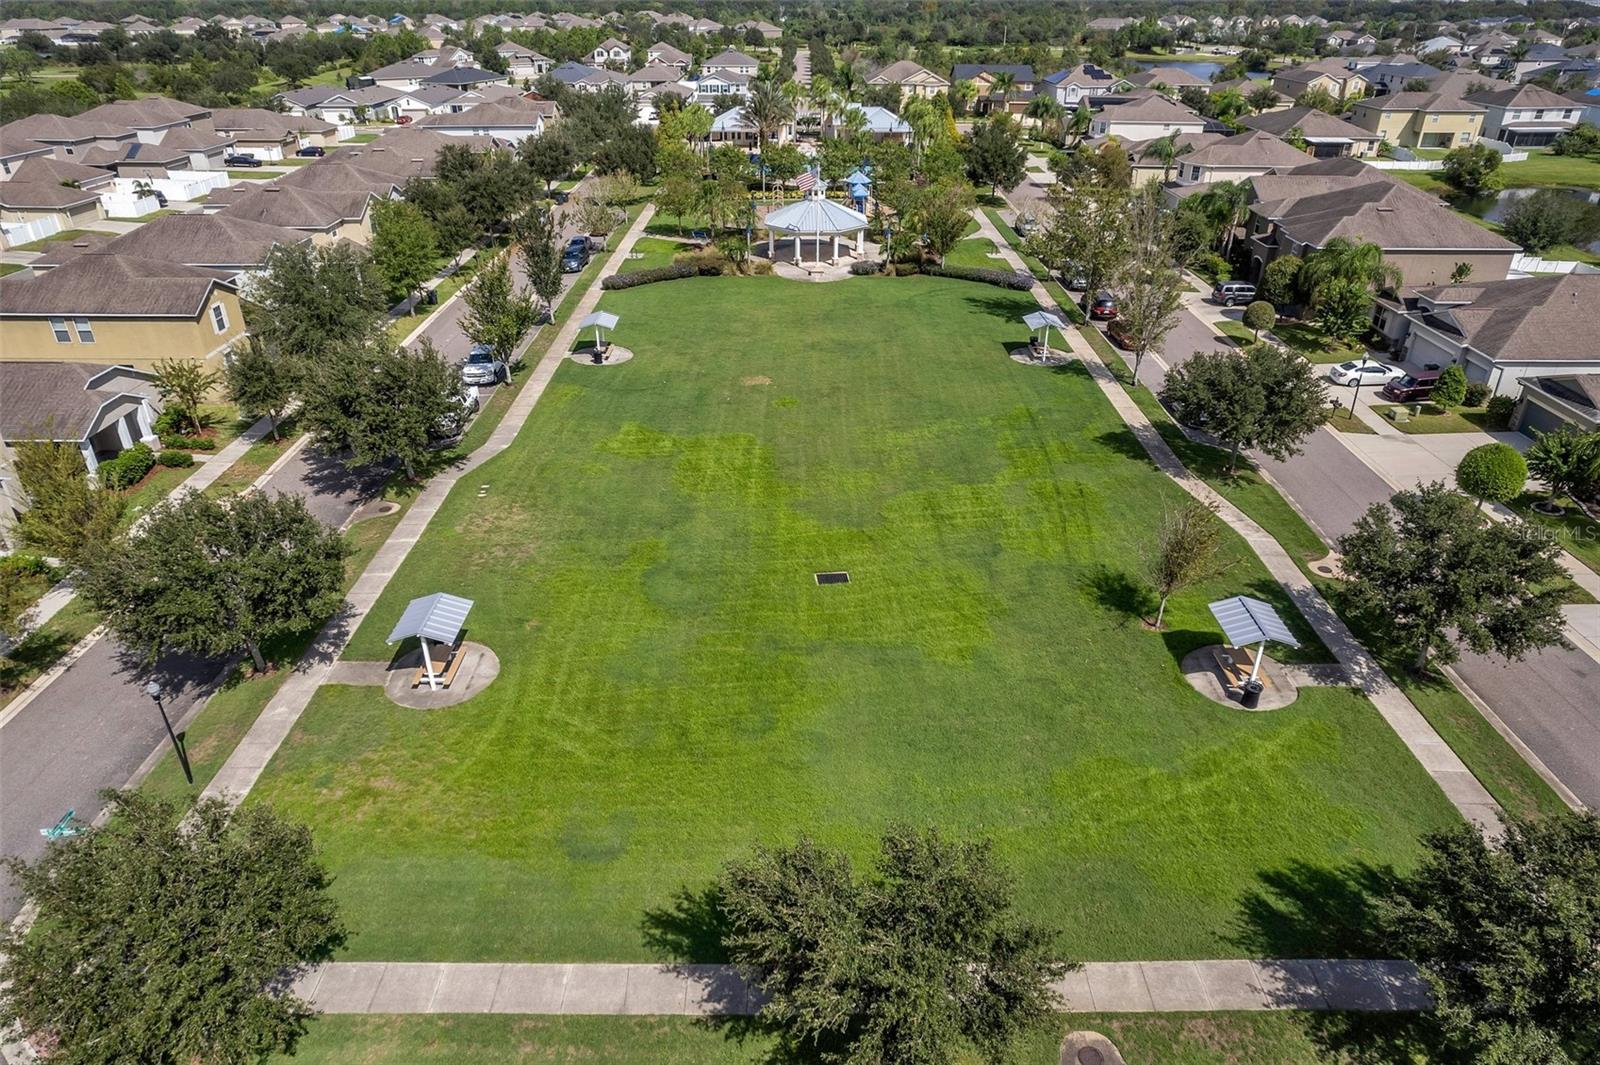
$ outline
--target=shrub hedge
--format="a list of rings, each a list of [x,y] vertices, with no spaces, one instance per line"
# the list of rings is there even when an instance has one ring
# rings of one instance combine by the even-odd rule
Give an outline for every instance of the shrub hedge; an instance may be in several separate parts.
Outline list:
[[[1513,397],[1504,395],[1497,395],[1490,398],[1487,403],[1486,416],[1491,425],[1498,428],[1504,428],[1508,427],[1515,410],[1517,400]]]
[[[179,433],[162,433],[161,438],[162,447],[168,450],[179,449],[205,451],[212,451],[215,447],[215,442],[211,437],[189,436]]]
[[[112,489],[123,489],[131,486],[143,478],[155,465],[155,455],[149,446],[141,442],[135,444],[117,456],[100,464],[98,468],[98,479],[103,486]]]
[[[1489,395],[1489,387],[1486,382],[1478,381],[1469,381],[1465,387],[1464,405],[1471,407],[1483,406]]]
[[[883,269],[883,262],[876,260],[859,260],[851,263],[848,269],[850,274],[858,276],[872,275],[881,273]]]
[[[175,468],[185,468],[193,466],[195,462],[194,456],[186,451],[168,449],[160,452],[156,455],[156,463],[164,467]]]
[[[623,290],[654,283],[703,275],[713,276],[722,273],[720,265],[708,263],[701,264],[682,262],[676,262],[669,265],[636,271],[611,275],[602,281],[602,288],[610,291]]]
[[[940,265],[931,265],[923,268],[923,272],[931,276],[943,277],[977,282],[1020,291],[1030,290],[1037,282],[1031,274],[987,268]]]

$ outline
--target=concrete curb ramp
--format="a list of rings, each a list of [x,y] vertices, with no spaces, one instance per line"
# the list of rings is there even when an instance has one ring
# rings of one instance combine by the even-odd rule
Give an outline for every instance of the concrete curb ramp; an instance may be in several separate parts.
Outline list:
[[[336,1014],[492,1013],[542,1015],[748,1016],[760,1009],[760,995],[729,965],[332,962],[311,968],[293,982],[293,991],[321,1012]],[[1055,985],[1067,1011],[1151,1012],[1300,1010],[1399,1012],[1431,1009],[1430,993],[1410,962],[1378,960],[1233,960],[1088,963]]]

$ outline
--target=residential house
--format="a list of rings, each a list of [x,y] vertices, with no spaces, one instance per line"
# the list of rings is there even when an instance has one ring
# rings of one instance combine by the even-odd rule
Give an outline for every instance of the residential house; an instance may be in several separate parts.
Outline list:
[[[759,72],[759,61],[744,53],[730,49],[722,52],[704,61],[700,66],[704,73],[728,73],[742,75],[753,79]]]
[[[1089,134],[1095,138],[1114,137],[1127,142],[1142,142],[1174,134],[1197,134],[1205,131],[1206,119],[1187,108],[1156,93],[1119,103],[1108,103],[1094,114]]]
[[[541,53],[509,41],[504,41],[495,47],[496,53],[506,61],[509,75],[517,79],[534,79],[544,76],[554,65],[554,61]]]
[[[651,63],[625,75],[625,80],[631,94],[637,96],[655,92],[665,86],[677,84],[684,78],[684,71],[677,66]]]
[[[748,97],[753,76],[724,71],[713,71],[701,75],[692,82],[693,101],[711,107],[718,101],[731,96]]]
[[[743,106],[735,106],[714,117],[708,137],[711,144],[728,144],[755,149],[760,143],[759,128],[746,114]],[[794,138],[793,123],[786,123],[771,136],[770,143],[778,145],[786,144]]]
[[[836,137],[859,122],[860,129],[876,142],[891,141],[903,144],[910,144],[913,133],[911,126],[900,116],[885,108],[876,106],[864,106],[853,102],[846,105],[844,112],[840,114],[830,114],[822,129],[823,137]]]
[[[1438,199],[1353,158],[1330,158],[1251,178],[1252,196],[1249,228],[1250,278],[1258,281],[1266,264],[1282,255],[1305,257],[1337,238],[1374,243],[1383,249],[1385,260],[1400,271],[1404,285],[1444,285],[1463,264],[1478,278],[1505,278],[1519,248],[1512,242],[1442,205]]]
[[[1416,81],[1430,81],[1443,73],[1436,68],[1418,62],[1385,62],[1360,68],[1362,74],[1368,79],[1373,95],[1381,95],[1404,90],[1407,84]]]
[[[703,17],[690,20],[686,25],[687,31],[693,35],[700,36],[713,35],[719,33],[725,28],[723,24],[712,19]]]
[[[211,116],[213,110],[166,97],[154,96],[133,100],[122,100],[109,102],[88,110],[76,117],[81,121],[101,123],[108,127],[122,127],[133,131],[138,140],[145,143],[160,144],[169,132],[182,129],[191,129]]]
[[[55,157],[55,149],[48,145],[20,138],[14,140],[0,136],[0,181],[8,180],[15,174],[21,163],[31,158],[42,157]],[[0,127],[0,135],[5,132]]]
[[[902,98],[911,96],[931,97],[948,90],[950,83],[948,79],[910,60],[900,60],[884,67],[869,77],[867,83],[871,87],[883,88],[892,86],[899,89]]]
[[[1340,59],[1330,58],[1292,67],[1282,68],[1272,74],[1271,87],[1290,101],[1311,90],[1324,89],[1338,102],[1342,103],[1366,95],[1370,89],[1370,83],[1364,75],[1351,69]]]
[[[615,37],[611,37],[600,43],[590,54],[588,58],[596,66],[614,65],[619,67],[627,64],[631,61],[632,50],[629,45]]]
[[[282,102],[285,113],[296,116],[309,116],[335,125],[350,124],[360,121],[391,121],[400,115],[399,101],[407,98],[407,91],[376,85],[359,88],[310,87],[279,93],[273,98]],[[455,90],[432,90],[452,94]]]
[[[552,68],[548,74],[556,81],[569,86],[576,86],[579,82],[605,72],[600,68],[573,61],[566,61]]]
[[[1572,100],[1537,86],[1526,85],[1476,92],[1466,98],[1484,110],[1482,135],[1508,144],[1515,148],[1546,147],[1559,135],[1572,129],[1582,120],[1584,108]]]
[[[783,34],[783,29],[771,23],[761,20],[751,19],[734,24],[733,28],[743,34],[747,34],[752,30],[757,31],[764,40],[771,41],[780,39]]]
[[[111,191],[116,176],[112,171],[77,161],[60,160],[50,156],[37,156],[24,160],[16,169],[13,180],[18,183],[29,183],[53,185],[94,193],[98,195]]]
[[[1573,58],[1564,47],[1553,44],[1534,44],[1521,53],[1514,51],[1499,68],[1513,82],[1520,82],[1543,76],[1546,72],[1560,71],[1573,62]],[[1585,64],[1575,64],[1581,69]]]
[[[441,133],[454,137],[488,137],[498,142],[514,146],[529,138],[542,135],[560,116],[555,101],[517,98],[478,105],[458,113],[444,113],[423,118],[413,124],[415,128]]]
[[[164,358],[191,359],[213,369],[220,367],[224,352],[246,334],[235,287],[207,271],[174,263],[90,251],[40,275],[14,274],[0,279],[0,324],[4,325],[6,362],[37,361],[129,365],[147,370]]]
[[[1168,95],[1175,97],[1181,89],[1188,87],[1200,88],[1209,90],[1210,82],[1180,67],[1170,66],[1157,66],[1139,72],[1126,78],[1127,84],[1137,88],[1164,88]]]
[[[473,65],[474,57],[469,51],[456,46],[438,46],[415,53],[406,61],[424,63],[437,69],[461,66]]]
[[[123,235],[83,248],[70,249],[66,256],[29,265],[36,272],[56,268],[82,252],[92,250],[139,259],[163,261],[205,270],[245,291],[248,277],[262,269],[274,246],[295,245],[313,239],[307,232],[251,220],[225,211],[220,213],[194,213],[170,215],[154,219]]]
[[[188,171],[192,165],[189,152],[176,146],[172,146],[134,142],[113,149],[95,148],[82,153],[78,158],[87,165],[111,171],[119,178],[136,179],[165,178]]]
[[[1252,130],[1229,136],[1206,135],[1216,139],[1176,158],[1174,179],[1183,185],[1230,181],[1237,182],[1279,169],[1290,169],[1308,162],[1307,154],[1266,131]]]
[[[1512,429],[1534,437],[1568,426],[1583,432],[1600,431],[1600,373],[1558,374],[1521,377],[1517,382],[1520,390],[1519,400],[1510,422]]]
[[[42,441],[72,444],[82,453],[87,471],[92,477],[102,462],[141,442],[158,449],[160,445],[153,425],[162,407],[154,373],[124,365],[61,361],[0,362],[0,392],[8,401],[0,406],[0,534],[7,533],[29,505],[15,475],[15,444]]]
[[[338,127],[332,123],[306,115],[286,115],[260,108],[220,108],[213,111],[208,123],[213,132],[236,139],[238,153],[251,155],[264,160],[276,160],[293,156],[300,147],[309,145],[327,147],[337,143]]]
[[[1418,43],[1417,52],[1424,56],[1436,53],[1442,53],[1453,56],[1461,53],[1465,43],[1458,38],[1447,35],[1437,35]]]
[[[1086,99],[1110,95],[1129,83],[1117,75],[1091,63],[1084,63],[1072,68],[1058,71],[1048,75],[1043,80],[1039,92],[1049,94],[1063,107],[1074,109]]]
[[[1358,101],[1352,108],[1350,122],[1374,133],[1383,141],[1406,148],[1443,149],[1472,145],[1482,133],[1486,108],[1453,93],[1439,92],[1407,92],[1403,91]]]
[[[1098,17],[1087,22],[1085,28],[1086,34],[1093,35],[1113,34],[1135,23],[1136,19],[1125,17]]]
[[[404,60],[399,62],[377,68],[363,75],[358,75],[357,80],[366,85],[404,91],[419,89],[434,75],[439,73],[439,69],[431,64],[414,60]]]
[[[1329,32],[1323,39],[1323,43],[1329,48],[1336,50],[1359,49],[1370,49],[1376,47],[1378,42],[1376,37],[1371,34],[1356,30],[1340,29]]]
[[[1179,134],[1172,140],[1176,158],[1169,166],[1153,147],[1164,138],[1132,142],[1125,144],[1132,174],[1132,182],[1135,187],[1141,187],[1151,182],[1170,182],[1182,175],[1181,165],[1194,152],[1225,139],[1225,134],[1213,132]]]
[[[692,57],[687,53],[665,42],[658,42],[649,46],[646,53],[647,64],[656,64],[678,67],[686,71],[692,64]]]
[[[1362,159],[1376,155],[1381,139],[1376,133],[1316,109],[1305,107],[1293,107],[1244,117],[1239,121],[1247,128],[1266,131],[1286,141],[1303,138],[1311,155],[1318,159],[1350,156]]]
[[[1408,364],[1460,365],[1470,381],[1484,381],[1495,395],[1517,396],[1522,378],[1600,374],[1600,348],[1594,341],[1600,333],[1600,274],[1573,273],[1420,287],[1407,295],[1402,312],[1392,312],[1384,331],[1401,346]]]
[[[235,218],[308,234],[318,244],[330,243],[342,238],[363,245],[370,243],[372,233],[371,207],[377,196],[367,191],[339,191],[281,184],[255,185],[242,183],[214,191],[207,200],[206,209]]]
[[[34,114],[0,126],[0,145],[6,145],[8,151],[15,150],[12,146],[32,143],[48,147],[57,159],[72,159],[91,148],[112,148],[138,140],[136,133],[124,126],[76,117],[71,118],[47,114]]]
[[[183,151],[188,157],[187,165],[178,168],[198,171],[221,171],[226,169],[225,158],[236,151],[237,141],[232,137],[194,128],[171,130],[164,136],[161,147],[170,151]]]
[[[82,228],[106,218],[99,191],[77,188],[54,181],[30,181],[19,177],[0,183],[0,223],[5,223],[0,234],[20,225],[37,222],[48,224],[53,221],[57,230]],[[36,232],[24,239],[30,240],[37,236]]]
[[[966,81],[971,83],[976,93],[971,107],[975,114],[982,115],[997,109],[1013,114],[1022,114],[1035,92],[1037,81],[1033,68],[1025,64],[955,64],[952,74],[952,82]],[[1009,75],[1013,82],[1003,93],[996,78],[1001,75]]]
[[[432,87],[451,88],[463,91],[489,84],[506,82],[505,75],[475,67],[466,66],[444,69],[425,79],[421,87]]]

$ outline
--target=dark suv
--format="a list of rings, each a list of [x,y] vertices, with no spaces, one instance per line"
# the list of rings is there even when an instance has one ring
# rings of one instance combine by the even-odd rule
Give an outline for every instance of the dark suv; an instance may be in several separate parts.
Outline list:
[[[1414,373],[1409,373],[1385,384],[1380,393],[1383,397],[1395,402],[1411,402],[1428,400],[1440,376],[1440,371],[1421,371]]]
[[[580,235],[570,239],[563,252],[561,261],[562,271],[568,273],[581,271],[590,261],[590,250],[587,238]]]

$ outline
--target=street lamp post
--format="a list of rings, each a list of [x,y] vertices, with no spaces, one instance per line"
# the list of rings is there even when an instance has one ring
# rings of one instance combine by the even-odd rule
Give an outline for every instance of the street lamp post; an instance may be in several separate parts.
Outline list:
[[[153,680],[147,683],[144,690],[155,701],[188,784],[192,785],[194,781],[192,770],[183,745],[173,730],[162,700],[163,691],[158,682]]]

